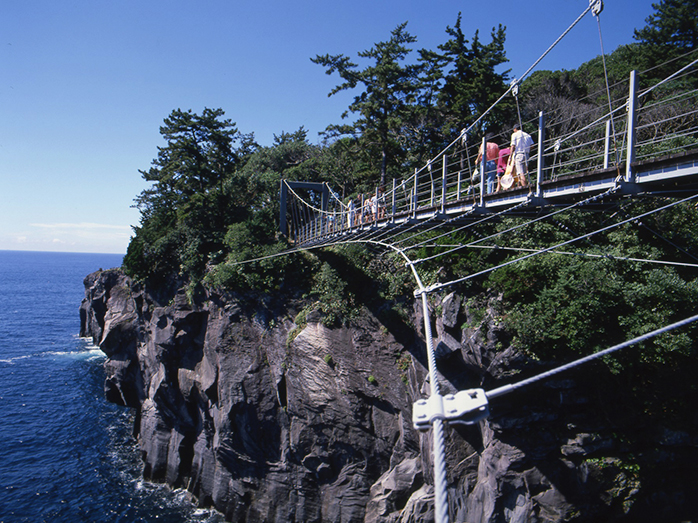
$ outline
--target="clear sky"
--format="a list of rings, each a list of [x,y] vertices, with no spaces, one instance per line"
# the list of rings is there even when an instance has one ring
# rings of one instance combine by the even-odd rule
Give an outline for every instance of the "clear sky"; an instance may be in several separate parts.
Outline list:
[[[462,28],[467,37],[478,30],[486,43],[492,28],[500,23],[507,27],[506,51],[513,77],[520,77],[588,6],[588,0],[551,0],[490,2],[443,0],[357,0],[341,2],[326,0],[3,0],[0,8],[0,249],[125,253],[133,225],[138,225],[139,212],[131,207],[134,199],[146,186],[138,171],[148,169],[163,141],[158,130],[164,118],[177,108],[200,113],[205,107],[222,108],[242,133],[254,132],[259,143],[270,146],[275,135],[305,127],[314,143],[325,126],[339,122],[353,95],[348,92],[326,97],[340,78],[325,75],[324,68],[309,61],[317,54],[345,54],[352,58],[375,43],[389,39],[391,30],[407,20],[407,31],[418,38],[415,48],[435,49],[448,38],[444,31],[463,12]],[[653,13],[652,0],[606,0],[600,23],[606,53],[632,41],[633,30],[644,26],[646,17]],[[542,69],[573,69],[601,53],[597,20],[589,13],[537,68]]]

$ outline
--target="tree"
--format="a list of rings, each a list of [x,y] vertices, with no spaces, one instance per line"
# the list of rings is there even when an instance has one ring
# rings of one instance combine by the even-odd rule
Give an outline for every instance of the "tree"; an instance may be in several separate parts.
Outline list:
[[[200,117],[191,111],[174,110],[164,121],[164,125],[160,127],[160,133],[167,141],[167,146],[158,148],[158,156],[152,163],[153,167],[146,171],[140,171],[144,179],[155,184],[153,188],[142,193],[137,202],[141,211],[154,207],[162,197],[174,198],[179,203],[186,201],[195,193],[204,192],[222,181],[226,172],[230,172],[237,163],[237,157],[232,148],[233,143],[238,137],[238,132],[231,120],[220,120],[225,113],[220,109],[213,110],[206,108]]]
[[[695,50],[698,43],[698,0],[662,0],[657,4],[651,4],[656,12],[646,19],[647,26],[634,32],[634,37],[640,44],[645,67],[647,68],[656,66]]]
[[[134,229],[135,236],[130,243],[125,261],[125,267],[133,276],[146,277],[184,270],[198,275],[202,272],[209,255],[221,248],[226,229],[246,204],[244,191],[240,191],[238,180],[231,176],[240,162],[240,154],[232,148],[239,135],[234,123],[224,117],[223,110],[206,108],[200,116],[190,111],[175,110],[166,118],[160,130],[168,145],[158,148],[158,155],[149,170],[140,172],[145,180],[154,183],[136,198],[136,206],[141,212],[140,225]],[[246,151],[251,147],[248,136],[245,141]]]
[[[453,134],[474,121],[495,103],[508,88],[508,71],[496,72],[497,67],[508,62],[504,48],[506,37],[506,30],[501,24],[491,32],[491,43],[483,44],[479,37],[479,31],[476,31],[472,41],[466,39],[461,27],[462,16],[460,12],[454,27],[447,27],[446,31],[451,39],[438,46],[446,63],[447,72],[444,76],[444,84],[439,97],[439,101],[445,115],[444,130],[446,134]],[[487,130],[495,133],[508,123],[514,113],[512,102],[508,99],[501,102],[492,110],[487,118]]]
[[[350,129],[360,132],[364,146],[380,155],[380,185],[385,185],[389,166],[400,163],[395,160],[402,152],[399,142],[403,124],[412,110],[418,88],[419,65],[401,65],[411,50],[408,46],[417,40],[405,30],[406,22],[393,29],[389,41],[378,43],[368,50],[358,53],[358,57],[370,60],[373,63],[362,70],[345,55],[318,55],[311,61],[325,67],[328,76],[336,72],[345,81],[330,92],[329,96],[341,91],[363,86],[363,90],[353,100],[348,110],[359,115]],[[342,117],[349,116],[347,111]]]

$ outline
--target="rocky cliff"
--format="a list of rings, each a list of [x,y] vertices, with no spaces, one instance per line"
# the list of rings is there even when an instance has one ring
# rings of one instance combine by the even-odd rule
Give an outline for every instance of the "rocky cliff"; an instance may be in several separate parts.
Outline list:
[[[433,520],[430,432],[419,434],[411,425],[412,402],[428,395],[423,336],[419,321],[397,333],[366,310],[347,326],[329,329],[311,311],[299,325],[294,322],[302,304],[276,303],[270,298],[253,302],[232,294],[209,293],[192,300],[180,292],[165,304],[115,269],[89,275],[85,280],[86,296],[80,309],[82,336],[91,336],[107,356],[105,390],[108,400],[137,410],[135,432],[144,458],[144,478],[187,489],[201,506],[213,506],[234,522],[408,522]],[[483,522],[574,521],[677,521],[690,516],[697,481],[684,474],[697,463],[695,434],[656,424],[631,402],[621,402],[622,392],[598,365],[521,393],[492,401],[490,418],[474,426],[453,425],[447,429],[447,446],[450,514],[453,521]],[[434,330],[444,393],[512,382],[545,366],[512,350],[494,296],[466,303],[459,294],[451,294],[434,302]]]

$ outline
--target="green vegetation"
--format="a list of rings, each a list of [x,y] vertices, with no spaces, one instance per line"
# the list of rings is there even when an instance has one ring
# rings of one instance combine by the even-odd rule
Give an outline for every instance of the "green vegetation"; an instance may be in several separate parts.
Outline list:
[[[567,360],[596,351],[645,333],[688,316],[698,306],[698,283],[691,269],[622,259],[668,260],[680,258],[695,263],[692,255],[677,251],[672,237],[682,236],[681,243],[687,251],[698,253],[696,222],[698,213],[693,205],[685,205],[645,219],[642,226],[627,225],[590,244],[579,245],[571,248],[577,255],[548,254],[531,258],[491,273],[487,286],[502,292],[508,313],[507,325],[515,333],[517,345],[541,358]],[[577,211],[566,220],[570,227],[557,227],[556,231],[548,224],[526,228],[526,233],[509,237],[509,245],[541,249],[571,238],[587,229],[597,229],[606,218],[602,215]],[[667,334],[647,343],[640,359],[645,363],[662,364],[679,355],[686,356],[693,353],[690,330]],[[643,209],[646,204],[639,202],[631,205]]]
[[[334,326],[353,320],[365,306],[389,325],[409,322],[414,282],[401,257],[393,253],[378,255],[356,245],[274,257],[290,246],[278,232],[280,180],[327,181],[344,196],[370,190],[392,178],[410,174],[507,90],[511,78],[506,70],[505,27],[493,27],[487,39],[463,35],[460,14],[436,50],[413,49],[417,39],[401,23],[387,39],[358,54],[362,67],[345,55],[318,55],[312,60],[342,81],[330,94],[350,89],[357,94],[345,113],[355,115],[354,123],[327,127],[322,144],[311,144],[304,129],[275,136],[272,146],[260,146],[252,133],[243,135],[221,109],[204,109],[201,115],[176,109],[165,119],[160,131],[165,141],[151,167],[140,174],[152,185],[135,199],[142,216],[123,263],[128,274],[157,288],[186,286],[189,299],[194,301],[202,285],[248,295],[279,295],[305,299],[306,304],[296,320],[298,334],[309,312],[318,310],[325,325]],[[506,309],[498,312],[520,348],[540,358],[564,358],[591,351],[670,322],[695,309],[697,285],[691,269],[624,261],[617,258],[676,259],[691,261],[698,251],[695,207],[684,206],[646,220],[642,226],[628,225],[600,239],[574,246],[580,253],[606,256],[599,259],[549,254],[515,264],[460,287],[471,297],[471,328],[483,320],[486,300],[477,293],[501,292]],[[691,58],[698,32],[690,1],[664,0],[645,27],[636,31],[636,42],[618,48],[606,58],[611,86],[626,79],[630,68],[650,69],[642,78],[643,86],[655,83],[667,73],[650,60],[675,59],[674,69]],[[564,121],[580,126],[606,107],[605,90],[600,56],[572,71],[538,71],[522,82],[520,98],[523,120],[530,119],[543,106],[553,108],[549,124],[553,133],[570,132]],[[629,213],[624,207],[614,217],[578,212],[507,233],[505,246],[540,250]],[[502,250],[471,249],[418,266],[425,284],[469,274],[520,255]],[[643,361],[658,364],[693,353],[690,331],[657,338],[643,354]],[[509,228],[518,221],[508,218],[482,225],[478,230],[442,239],[432,232],[435,244],[462,243]],[[517,118],[517,109],[512,99],[498,106],[479,130],[499,133]],[[426,257],[445,248],[429,246],[413,254],[415,258]],[[671,96],[664,86],[651,93],[656,97]],[[695,86],[695,77],[683,79],[686,88]],[[695,142],[695,137],[685,136],[684,145]],[[624,97],[623,88],[612,96]]]

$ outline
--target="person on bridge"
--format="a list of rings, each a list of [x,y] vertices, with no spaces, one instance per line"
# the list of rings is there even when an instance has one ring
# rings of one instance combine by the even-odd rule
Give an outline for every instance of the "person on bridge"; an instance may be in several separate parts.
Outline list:
[[[496,193],[502,191],[502,178],[505,174],[510,155],[510,148],[500,148],[497,166],[497,187],[495,191]]]
[[[350,229],[354,226],[355,216],[355,206],[353,198],[350,198],[348,203],[347,206],[347,224],[349,229]]]
[[[488,141],[493,137],[489,133],[486,137],[486,160],[485,169],[486,191],[486,195],[494,192],[497,168],[497,162],[499,155],[499,147],[496,143]],[[476,161],[479,166],[483,153],[483,148],[481,144]]]
[[[519,124],[514,124],[513,129],[513,133],[511,137],[510,150],[511,154],[510,161],[513,159],[515,171],[517,181],[519,186],[524,187],[528,187],[528,164],[530,151],[533,141],[530,135],[521,129]]]
[[[372,195],[368,201],[369,221],[374,221],[377,219],[378,211],[378,207],[377,199],[376,195]]]
[[[378,218],[379,220],[384,218],[385,214],[385,204],[386,206],[385,197],[382,188],[379,188],[377,192],[377,200]]]

